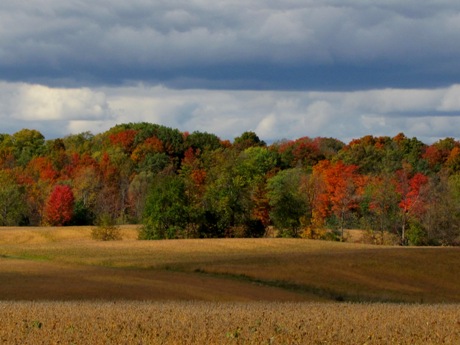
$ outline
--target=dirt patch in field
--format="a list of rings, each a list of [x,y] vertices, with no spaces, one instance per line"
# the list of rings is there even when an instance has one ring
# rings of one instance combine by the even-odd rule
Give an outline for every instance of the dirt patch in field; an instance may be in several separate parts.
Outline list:
[[[155,270],[139,270],[58,264],[54,263],[5,258],[0,258],[0,300],[103,300],[191,300],[214,301],[314,301],[319,299],[315,296],[288,291],[279,288],[263,286],[246,282],[228,279],[203,276],[198,274]]]

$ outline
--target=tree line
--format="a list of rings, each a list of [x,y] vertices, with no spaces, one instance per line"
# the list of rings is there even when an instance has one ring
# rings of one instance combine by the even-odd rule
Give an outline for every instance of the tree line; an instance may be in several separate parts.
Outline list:
[[[460,245],[460,143],[452,138],[442,139],[430,145],[401,134],[391,137],[364,136],[347,144],[333,138],[301,138],[294,140],[284,140],[267,145],[253,132],[245,132],[231,142],[205,132],[190,133],[152,123],[130,123],[118,125],[97,135],[87,132],[47,141],[38,130],[24,129],[13,134],[0,134],[0,225],[92,225],[108,219],[115,223],[142,223],[141,239],[232,237],[261,237],[271,231],[278,236],[332,239],[343,239],[344,228],[355,228],[397,235],[401,244],[422,245]]]

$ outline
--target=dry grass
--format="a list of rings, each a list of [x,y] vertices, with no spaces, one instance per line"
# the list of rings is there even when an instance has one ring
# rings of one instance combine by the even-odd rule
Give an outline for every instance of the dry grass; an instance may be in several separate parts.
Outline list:
[[[387,245],[398,245],[400,242],[400,238],[395,234],[387,232],[382,233],[379,231],[369,231],[357,229],[350,229],[344,231],[344,236],[347,242],[354,243],[379,244],[378,245],[384,244]]]
[[[114,242],[99,242],[91,239],[91,227],[63,228],[0,228],[0,255],[7,259],[16,258],[29,259],[25,262],[43,260],[57,265],[78,266],[84,276],[84,270],[90,270],[89,266],[110,269],[110,275],[122,281],[127,272],[146,275],[150,272],[173,273],[206,281],[212,278],[227,284],[238,282],[242,284],[255,283],[266,286],[280,287],[314,300],[383,301],[440,303],[460,302],[460,248],[409,248],[291,239],[233,239],[154,241],[137,241],[136,227],[123,227],[123,240]],[[163,280],[167,291],[168,282]],[[61,269],[62,275],[68,269]],[[0,267],[0,275],[4,269]]]
[[[151,302],[91,303],[24,302],[20,303],[0,302],[0,315],[2,322],[0,329],[0,343],[10,344],[215,344],[460,344],[460,311],[458,305],[432,305],[428,306],[375,304],[371,305],[359,304],[272,303]]]

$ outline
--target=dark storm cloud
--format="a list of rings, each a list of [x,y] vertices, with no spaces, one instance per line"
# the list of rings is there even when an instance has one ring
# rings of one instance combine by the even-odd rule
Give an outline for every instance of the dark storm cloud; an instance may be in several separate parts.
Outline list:
[[[270,1],[256,0],[251,2],[235,0],[220,1],[198,0],[147,1],[91,0],[45,0],[17,1],[7,0],[0,3],[0,74],[3,80],[32,82],[57,86],[114,85],[140,81],[153,84],[159,83],[173,88],[341,90],[392,87],[409,88],[447,86],[460,81],[460,3],[453,1],[371,1]]]

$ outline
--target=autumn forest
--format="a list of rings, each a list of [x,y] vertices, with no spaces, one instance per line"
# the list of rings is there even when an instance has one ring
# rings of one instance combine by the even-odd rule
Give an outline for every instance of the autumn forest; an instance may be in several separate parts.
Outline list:
[[[266,144],[253,132],[245,132],[231,142],[222,140],[215,135],[203,132],[189,133],[151,123],[131,123],[118,125],[97,135],[87,132],[49,141],[37,130],[24,129],[14,134],[0,134],[0,226],[90,225],[110,222],[114,224],[143,224],[139,237],[145,239],[279,236],[342,240],[344,229],[362,229],[373,233],[394,234],[403,245],[460,245],[460,142],[448,137],[428,145],[402,134],[392,137],[365,136],[346,144],[334,138],[302,138]]]

